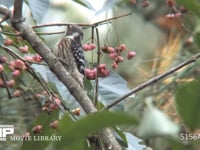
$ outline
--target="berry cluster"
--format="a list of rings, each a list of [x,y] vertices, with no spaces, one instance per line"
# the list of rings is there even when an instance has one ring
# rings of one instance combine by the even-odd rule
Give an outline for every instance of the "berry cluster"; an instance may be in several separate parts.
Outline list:
[[[37,63],[42,61],[42,57],[38,54],[34,54],[36,55],[25,55],[24,57],[26,61],[31,62],[37,62]],[[17,47],[20,52],[23,53],[28,53],[29,52],[29,48],[28,45],[23,45],[25,46],[21,46]],[[4,45],[7,46],[13,46],[11,45],[15,46],[12,44],[14,44],[13,40],[9,38],[8,38],[4,40]]]
[[[119,63],[122,63],[124,60],[124,56],[123,58],[122,53],[126,51],[127,49],[125,44],[120,44],[115,48],[108,46],[105,45],[102,49],[103,52],[109,54],[110,59],[114,60],[113,65],[112,63],[112,68],[115,69],[117,69],[119,67]],[[136,52],[134,51],[128,51],[126,55],[127,60],[128,59],[132,59],[135,55],[136,57]]]
[[[91,51],[95,49],[96,47],[97,46],[93,43],[86,43],[88,44],[83,44],[82,48],[83,48],[84,51]]]
[[[60,105],[61,105],[61,100],[57,97],[53,97],[53,100],[55,101],[47,100],[49,101],[45,101],[44,105],[42,106],[42,110],[48,112],[48,113],[53,111],[54,110],[58,110]],[[43,96],[42,97],[46,95],[43,94],[39,95],[41,94],[37,94],[37,97]]]
[[[43,126],[39,124],[38,124],[36,125],[32,128],[33,135],[34,134],[40,134],[42,132],[43,128]],[[49,125],[49,127],[53,129],[57,129],[58,127],[59,121],[57,120],[52,121]],[[29,135],[30,137],[30,132],[25,132],[22,136],[25,141],[28,137]]]
[[[35,125],[32,129],[33,134],[40,134],[42,132],[43,126],[39,124]],[[58,120],[54,120],[54,121],[50,123],[49,127],[53,129],[57,129],[58,127],[59,121]],[[24,139],[28,138],[29,135],[30,137],[30,132],[26,132],[22,135]]]
[[[98,72],[98,77],[105,77],[109,75],[109,70],[107,69],[105,64],[101,64],[96,68],[85,68],[85,77],[90,80],[92,80],[96,79],[97,75],[97,70]],[[83,48],[84,51],[91,51],[95,49],[96,47],[97,46],[93,43],[86,43],[88,44],[83,44],[82,48]]]
[[[124,60],[124,56],[123,58],[122,53],[126,51],[127,49],[125,44],[120,44],[115,48],[114,48],[110,46],[105,46],[101,48],[102,52],[108,54],[110,59],[114,61],[112,65],[113,70],[114,69],[117,69],[120,62],[121,64]],[[98,77],[105,77],[109,75],[109,70],[106,66],[106,64],[100,64],[95,68],[85,68],[85,77],[90,80],[92,80],[96,79],[98,72]],[[84,44],[83,47],[84,51],[91,51],[95,49],[96,47],[97,46],[93,43],[86,43],[88,44]],[[136,52],[134,51],[128,51],[126,55],[126,58],[130,60],[131,59],[135,56],[136,56]]]
[[[16,87],[15,84],[17,78],[21,76],[22,72],[26,70],[27,68],[25,61],[30,62],[36,62],[38,63],[42,61],[42,59],[40,55],[36,54],[31,56],[28,55],[24,56],[24,59],[9,59],[5,56],[0,56],[0,73],[6,73],[6,77],[7,76],[12,78],[10,80],[6,78],[5,79],[1,78],[0,79],[0,87]],[[16,42],[9,38],[8,38],[4,40],[4,45],[7,46],[13,46],[17,48],[22,53],[27,53],[29,52],[29,48],[28,45],[20,46],[16,46]],[[20,97],[22,93],[19,89],[17,89],[13,91],[13,97]],[[9,75],[10,71],[12,76]]]
[[[93,68],[93,69],[86,68],[85,71],[85,76],[87,79],[92,80],[96,79],[97,75],[97,68]],[[98,77],[105,77],[109,75],[109,70],[107,69],[105,64],[100,64],[98,67]]]
[[[178,8],[176,8],[176,4],[175,0],[166,0],[166,4],[168,5],[170,9],[170,14],[169,12],[166,16],[166,18],[170,19],[179,18],[181,15],[182,17],[182,14],[187,12],[187,10],[182,6],[181,6]]]
[[[0,59],[0,73],[2,73],[5,69],[4,70],[4,65],[6,65],[6,68],[8,66],[12,72],[12,76],[14,77],[13,79],[6,81],[2,81],[4,80],[0,78],[0,87],[13,87],[15,85],[15,81],[14,79],[20,76],[21,72],[26,69],[26,67],[25,63],[21,60],[20,59],[12,60],[8,63],[7,62],[7,57],[3,56],[1,56]]]

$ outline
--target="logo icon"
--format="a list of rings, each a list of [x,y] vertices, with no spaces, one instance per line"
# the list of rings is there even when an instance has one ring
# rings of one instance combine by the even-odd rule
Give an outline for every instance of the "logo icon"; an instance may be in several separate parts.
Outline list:
[[[14,125],[0,125],[0,141],[6,141],[6,136],[10,134],[14,134]]]

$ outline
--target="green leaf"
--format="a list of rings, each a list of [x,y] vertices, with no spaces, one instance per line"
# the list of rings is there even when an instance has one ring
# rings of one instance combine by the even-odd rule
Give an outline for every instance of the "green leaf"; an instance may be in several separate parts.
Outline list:
[[[200,16],[200,2],[197,0],[177,0],[178,3],[182,5],[189,10],[195,14],[199,16]]]
[[[27,150],[27,149],[31,150],[40,149],[45,149],[50,143],[51,145],[51,141],[34,141],[33,138],[34,136],[48,136],[52,135],[55,131],[54,129],[50,128],[50,123],[53,122],[53,121],[58,119],[58,111],[55,111],[53,112],[49,114],[48,114],[45,112],[38,116],[30,127],[29,130],[30,132],[34,126],[39,124],[42,125],[43,129],[42,127],[42,132],[40,134],[36,135],[33,135],[35,134],[31,133],[32,140],[30,141],[24,141],[22,145],[21,150]]]
[[[197,128],[200,128],[200,118],[198,117],[196,117],[200,115],[200,108],[199,110],[200,102],[200,82],[198,81],[194,81],[180,86],[178,90],[177,89],[176,98],[177,108],[185,123],[193,130]]]
[[[60,121],[59,125],[62,126],[59,131],[58,134],[58,135],[62,135],[62,142],[57,143],[57,145],[61,149],[67,146],[68,148],[69,149],[73,149],[75,145],[83,145],[83,142],[86,141],[85,139],[88,135],[96,132],[106,127],[111,127],[120,124],[133,124],[137,123],[136,119],[124,113],[104,112],[97,112],[88,115],[82,118],[74,124],[69,124],[64,118]]]

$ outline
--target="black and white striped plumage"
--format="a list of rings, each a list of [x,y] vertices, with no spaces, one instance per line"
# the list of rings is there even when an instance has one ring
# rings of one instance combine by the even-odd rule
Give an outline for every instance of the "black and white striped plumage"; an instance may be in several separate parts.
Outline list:
[[[75,80],[79,82],[82,87],[83,87],[83,79],[84,75],[85,63],[84,52],[82,48],[81,40],[83,36],[83,33],[81,28],[75,25],[70,25],[67,30],[65,37],[58,43],[57,56],[62,60],[63,64],[67,70]]]
[[[84,70],[85,68],[85,62],[84,51],[83,51],[81,43],[77,43],[76,41],[72,40],[71,43],[71,48],[73,52],[73,55],[76,61],[79,72],[83,74],[84,76],[85,74]]]

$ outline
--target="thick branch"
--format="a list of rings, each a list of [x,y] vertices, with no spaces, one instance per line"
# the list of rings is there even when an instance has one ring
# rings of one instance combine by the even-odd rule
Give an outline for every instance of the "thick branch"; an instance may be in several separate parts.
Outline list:
[[[16,23],[19,22],[23,22],[24,20],[24,19],[22,15],[23,0],[15,0],[14,2],[14,6],[15,8],[13,14],[12,20],[13,24],[15,21]]]

